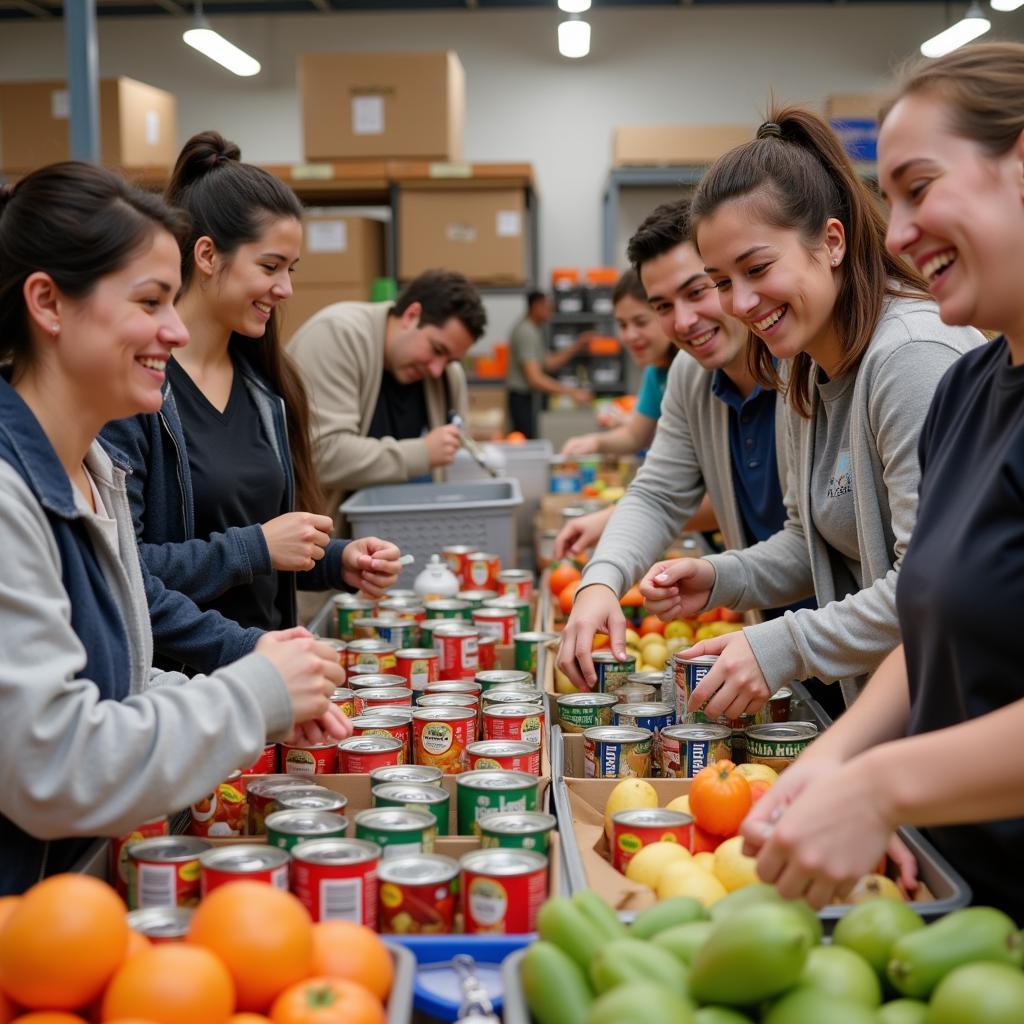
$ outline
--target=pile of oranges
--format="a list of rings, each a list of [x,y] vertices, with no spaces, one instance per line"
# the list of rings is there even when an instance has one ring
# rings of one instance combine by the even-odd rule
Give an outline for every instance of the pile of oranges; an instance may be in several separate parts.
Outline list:
[[[216,888],[196,909],[186,941],[154,944],[129,928],[123,903],[108,885],[85,875],[63,874],[42,881],[20,897],[0,898],[0,1024],[287,1024],[386,1024],[385,1003],[393,981],[393,962],[387,947],[368,927],[339,921],[313,923],[304,907],[291,895],[259,882],[237,881]]]

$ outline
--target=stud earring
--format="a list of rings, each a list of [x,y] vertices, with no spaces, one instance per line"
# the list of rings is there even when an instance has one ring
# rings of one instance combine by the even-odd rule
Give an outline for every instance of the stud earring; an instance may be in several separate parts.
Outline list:
[[[51,327],[51,331],[54,336],[58,335],[60,331],[60,323],[54,323]]]

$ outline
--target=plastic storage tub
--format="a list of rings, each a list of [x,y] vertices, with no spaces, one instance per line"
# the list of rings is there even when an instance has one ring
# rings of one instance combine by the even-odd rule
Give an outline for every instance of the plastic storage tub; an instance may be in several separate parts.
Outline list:
[[[349,498],[339,509],[348,521],[351,538],[377,536],[394,542],[406,553],[414,554],[416,561],[402,570],[397,587],[410,588],[432,554],[439,554],[447,545],[464,544],[498,555],[503,567],[516,568],[516,514],[523,501],[519,482],[513,478],[487,481],[387,485],[365,488]]]

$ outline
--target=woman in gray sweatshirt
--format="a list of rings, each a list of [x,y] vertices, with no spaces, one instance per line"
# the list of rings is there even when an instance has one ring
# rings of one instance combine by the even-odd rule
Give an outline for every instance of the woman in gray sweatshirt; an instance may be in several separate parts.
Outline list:
[[[786,497],[787,519],[780,533],[753,547],[706,558],[656,563],[640,583],[649,609],[666,619],[721,605],[741,610],[784,605],[813,594],[819,607],[799,610],[689,649],[685,656],[718,655],[717,663],[690,697],[690,709],[734,717],[756,711],[788,681],[810,677],[841,682],[847,704],[856,696],[866,677],[900,641],[895,601],[897,573],[916,519],[919,476],[917,442],[925,415],[940,378],[960,356],[983,340],[978,331],[943,324],[920,274],[885,250],[885,222],[875,200],[855,171],[834,132],[816,115],[793,107],[777,110],[752,140],[720,158],[700,183],[691,210],[697,246],[727,312],[745,323],[751,332],[749,356],[757,380],[786,394],[786,428],[776,444],[786,445],[791,471]],[[779,375],[777,360],[788,363],[788,382]]]

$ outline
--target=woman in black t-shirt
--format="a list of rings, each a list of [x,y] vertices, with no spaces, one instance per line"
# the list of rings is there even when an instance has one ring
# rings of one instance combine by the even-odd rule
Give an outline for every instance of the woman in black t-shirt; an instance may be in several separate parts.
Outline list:
[[[749,852],[757,851],[759,873],[789,896],[804,895],[821,906],[875,865],[896,825],[919,825],[970,884],[976,901],[999,906],[1024,923],[1024,681],[1024,634],[1019,621],[1024,602],[1024,287],[1024,45],[1005,43],[973,46],[922,66],[910,75],[885,114],[879,140],[879,178],[891,215],[886,245],[894,255],[909,258],[927,280],[945,323],[975,325],[1003,336],[963,356],[943,377],[920,437],[921,483],[917,524],[904,560],[896,597],[903,643],[880,667],[859,699],[758,804],[743,826]]]

